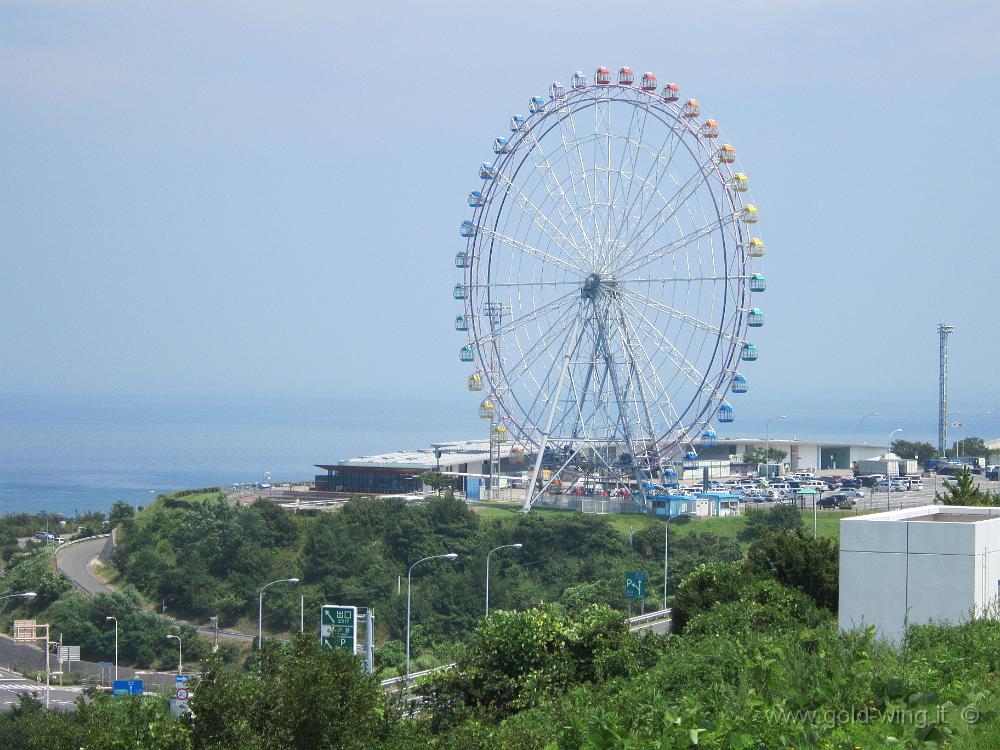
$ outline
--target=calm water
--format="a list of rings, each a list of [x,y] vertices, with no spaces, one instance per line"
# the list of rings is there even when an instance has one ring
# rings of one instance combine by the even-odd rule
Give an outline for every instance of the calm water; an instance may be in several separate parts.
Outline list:
[[[312,466],[358,455],[427,446],[436,441],[477,437],[483,430],[471,400],[460,397],[453,401],[400,402],[351,399],[235,399],[120,397],[0,397],[0,513],[50,511],[71,515],[77,510],[106,510],[118,499],[142,505],[156,493],[178,489],[259,480],[267,470],[275,482],[311,479],[317,471]]]
[[[486,437],[471,394],[461,393],[451,400],[298,399],[103,397],[0,397],[0,513],[50,511],[71,515],[78,510],[108,510],[116,499],[144,505],[156,493],[179,489],[260,480],[267,470],[275,482],[311,479],[317,471],[312,466],[358,455],[425,447],[436,441]],[[771,423],[771,438],[882,442],[891,427],[904,426],[906,439],[934,441],[934,413],[896,411],[891,424],[884,418],[868,418],[864,437],[857,435],[857,418],[849,408],[837,414],[804,414],[807,410],[748,403],[737,422],[718,431],[721,437],[763,436],[765,418],[788,411],[788,421]]]

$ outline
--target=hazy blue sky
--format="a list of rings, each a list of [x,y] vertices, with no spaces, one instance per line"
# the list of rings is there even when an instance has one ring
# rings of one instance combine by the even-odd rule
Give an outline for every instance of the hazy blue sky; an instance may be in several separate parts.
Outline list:
[[[459,305],[450,298],[465,196],[510,115],[574,70],[628,64],[677,82],[721,123],[751,178],[768,252],[767,325],[756,338],[762,354],[752,368],[751,412],[775,408],[868,410],[908,401],[933,423],[937,391],[937,321],[952,321],[952,402],[956,410],[1000,407],[995,391],[1000,273],[996,232],[1000,104],[999,5],[995,2],[909,2],[761,0],[650,3],[574,2],[135,2],[0,0],[0,250],[2,261],[0,392],[167,393],[445,395],[471,408],[452,324]]]

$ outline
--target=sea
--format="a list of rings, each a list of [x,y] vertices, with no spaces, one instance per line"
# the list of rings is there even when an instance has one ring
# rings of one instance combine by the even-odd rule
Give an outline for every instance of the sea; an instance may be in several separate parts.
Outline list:
[[[0,514],[43,511],[71,516],[84,511],[108,511],[118,499],[140,507],[160,493],[183,489],[262,481],[269,476],[271,483],[309,481],[320,471],[313,466],[357,456],[428,447],[433,442],[486,438],[483,421],[479,420],[471,394],[461,393],[457,397],[423,398],[328,397],[312,398],[281,397],[0,395]],[[884,446],[888,431],[899,425],[905,429],[898,437],[936,443],[934,407],[895,414],[893,418],[867,417],[860,435],[859,416],[848,409],[822,415],[803,408],[788,411],[789,419],[770,422],[771,438],[877,443]],[[720,438],[763,437],[766,418],[786,412],[784,407],[760,404],[730,425],[719,425]],[[999,423],[983,417],[983,430]]]

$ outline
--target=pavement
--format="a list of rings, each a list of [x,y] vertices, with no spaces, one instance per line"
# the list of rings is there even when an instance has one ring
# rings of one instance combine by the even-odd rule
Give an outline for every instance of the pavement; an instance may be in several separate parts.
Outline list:
[[[40,683],[4,669],[0,669],[0,710],[8,710],[19,702],[19,693],[26,693],[33,694],[44,703],[46,690],[44,683]],[[61,686],[51,685],[49,693],[49,703],[51,708],[65,710],[74,710],[76,706],[75,701],[84,688],[80,686]]]
[[[113,548],[113,538],[109,535],[80,541],[75,543],[62,545],[55,551],[55,564],[58,570],[66,575],[83,592],[91,595],[112,593],[113,589],[99,579],[90,569],[90,564],[96,561],[104,562],[109,558]]]

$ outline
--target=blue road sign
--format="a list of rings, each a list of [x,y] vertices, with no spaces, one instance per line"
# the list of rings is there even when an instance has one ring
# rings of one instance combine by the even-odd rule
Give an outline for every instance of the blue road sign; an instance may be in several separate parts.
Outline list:
[[[115,680],[113,683],[113,697],[119,697],[129,695],[142,695],[144,689],[143,680]]]
[[[175,675],[175,687],[184,687],[190,680],[190,675]]]
[[[645,598],[646,590],[646,572],[638,571],[636,572],[627,572],[625,575],[625,596],[630,599],[637,598]]]

